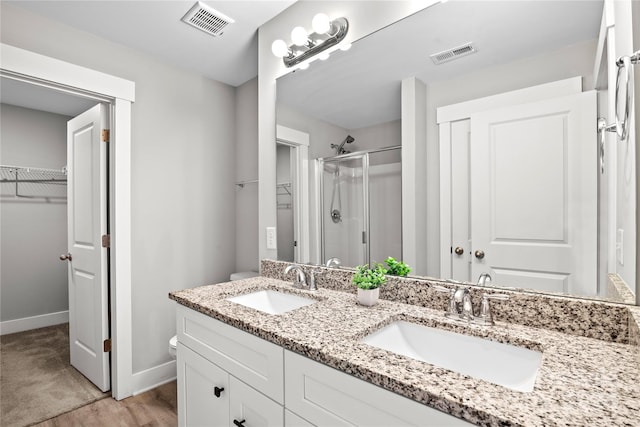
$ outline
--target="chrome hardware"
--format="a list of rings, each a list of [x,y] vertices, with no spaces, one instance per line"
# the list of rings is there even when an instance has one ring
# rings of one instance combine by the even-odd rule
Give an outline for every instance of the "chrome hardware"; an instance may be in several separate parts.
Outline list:
[[[433,289],[439,292],[447,293],[451,296],[445,313],[445,317],[450,319],[487,326],[495,325],[490,305],[489,300],[494,299],[505,300],[509,299],[509,295],[503,294],[493,294],[483,293],[481,306],[478,315],[476,316],[469,288],[463,287],[449,288],[437,285],[433,285]]]
[[[438,285],[433,285],[433,289],[439,292],[446,293],[450,294],[450,299],[448,305],[447,311],[445,313],[445,317],[452,318],[459,318],[459,314],[457,305],[454,299],[454,294],[458,288],[449,288]]]
[[[485,255],[484,251],[480,250],[476,250],[474,254],[477,259],[483,259]]]
[[[602,128],[607,131],[616,133],[620,142],[625,141],[628,135],[630,111],[633,99],[632,71],[631,65],[635,65],[640,64],[640,51],[637,51],[629,56],[622,56],[617,59],[616,64],[618,68],[616,78],[615,101],[615,123],[607,126],[606,121]],[[619,95],[621,84],[621,76],[625,76],[625,81],[624,85],[625,89],[624,113],[620,114],[618,108],[620,104]],[[598,129],[600,130],[601,126],[598,122]]]
[[[489,286],[491,282],[492,278],[491,277],[488,273],[481,273],[478,280],[477,285],[478,286]]]
[[[340,259],[336,257],[333,257],[326,261],[326,267],[330,268],[333,267],[338,267],[341,265],[341,261]]]
[[[461,247],[456,247],[454,251],[455,253],[456,254],[460,256],[461,255],[463,255],[464,251],[465,250]]]
[[[498,300],[508,300],[510,295],[502,294],[491,294],[483,293],[481,307],[479,316],[475,319],[475,323],[483,325],[491,326],[495,324],[492,313],[489,300],[493,299]]]
[[[225,390],[224,387],[219,387],[215,386],[214,389],[214,394],[218,399],[221,395],[221,392]]]
[[[291,271],[296,271],[296,278],[294,282],[293,281],[293,286],[297,288],[306,288],[312,291],[317,290],[316,281],[316,274],[320,274],[324,271],[320,269],[313,269],[308,272],[309,278],[309,282],[307,282],[307,276],[301,266],[295,264],[291,264],[284,269],[284,275],[286,275]]]
[[[72,261],[72,255],[69,253],[65,254],[63,254],[59,256],[59,259],[63,261],[68,260],[68,261]]]

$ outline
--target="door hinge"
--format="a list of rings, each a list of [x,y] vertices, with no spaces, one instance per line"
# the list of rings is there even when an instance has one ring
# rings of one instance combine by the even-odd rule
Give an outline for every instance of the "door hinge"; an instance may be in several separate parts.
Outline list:
[[[111,352],[112,347],[112,343],[111,339],[107,339],[103,341],[103,351],[106,352]]]
[[[102,247],[105,248],[110,248],[110,244],[111,242],[109,233],[104,235],[102,235]]]
[[[108,129],[103,129],[101,133],[102,142],[109,142],[110,140],[110,130]]]

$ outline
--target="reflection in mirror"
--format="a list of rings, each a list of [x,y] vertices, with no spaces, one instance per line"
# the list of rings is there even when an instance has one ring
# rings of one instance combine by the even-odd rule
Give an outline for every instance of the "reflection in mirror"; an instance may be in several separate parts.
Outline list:
[[[292,155],[293,148],[278,141],[276,149],[276,187],[277,209],[277,248],[279,260],[293,262],[294,258],[295,237],[294,236],[294,214],[292,162],[294,159]]]
[[[321,218],[321,254],[320,263],[324,265],[329,259],[338,257],[344,266],[355,266],[383,260],[390,256],[398,259],[402,259],[401,220],[401,167],[400,146],[338,155],[317,160],[318,175],[317,180],[320,184],[319,210]]]
[[[402,81],[414,77],[426,85],[426,117],[413,117],[426,128],[426,155],[418,161],[426,173],[426,181],[412,181],[425,195],[427,208],[414,214],[427,223],[427,250],[416,255],[423,264],[413,269],[416,274],[474,283],[482,272],[493,276],[492,284],[549,292],[633,302],[633,291],[624,284],[635,282],[635,213],[628,194],[636,195],[632,154],[620,147],[613,134],[606,135],[604,150],[605,172],[600,174],[597,146],[596,120],[599,115],[611,123],[614,116],[610,88],[616,77],[606,50],[616,49],[608,32],[600,33],[604,1],[454,1],[435,5],[353,43],[351,51],[334,53],[328,61],[315,61],[309,69],[288,74],[277,80],[277,123],[310,133],[310,159],[321,159],[315,188],[323,197],[311,196],[310,209],[324,228],[330,226],[333,188],[340,189],[340,212],[362,197],[356,185],[347,191],[341,173],[362,174],[352,158],[335,177],[337,163],[331,146],[352,135],[351,151],[368,151],[402,143],[401,125],[408,112],[400,110]],[[301,239],[309,239],[319,253],[311,258],[319,263],[333,256],[341,257],[344,266],[353,266],[366,259],[326,251],[328,244],[321,245],[321,227]],[[394,255],[398,242],[384,237],[385,247],[369,257],[372,262]],[[362,226],[350,228],[345,221],[341,237],[361,234]],[[381,229],[401,224],[389,218]]]

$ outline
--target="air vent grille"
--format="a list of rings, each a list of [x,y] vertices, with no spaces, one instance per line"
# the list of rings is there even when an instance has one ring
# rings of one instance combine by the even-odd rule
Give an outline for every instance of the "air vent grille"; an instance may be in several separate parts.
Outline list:
[[[468,43],[445,51],[444,51],[430,55],[430,57],[435,64],[438,65],[477,52],[477,49],[473,43]]]
[[[215,10],[200,2],[197,2],[182,19],[182,21],[209,34],[216,36],[222,35],[226,27],[230,24],[235,22],[234,20]]]

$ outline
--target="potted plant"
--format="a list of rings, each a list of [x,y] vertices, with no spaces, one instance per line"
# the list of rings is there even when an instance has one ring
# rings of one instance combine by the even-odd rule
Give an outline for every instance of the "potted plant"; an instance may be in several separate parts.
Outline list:
[[[379,296],[379,287],[385,283],[387,270],[380,264],[374,264],[373,268],[367,265],[357,266],[352,281],[357,287],[357,295],[358,303],[365,306],[371,306],[377,303]]]
[[[388,257],[385,261],[388,267],[387,274],[390,275],[406,277],[410,273],[411,269],[407,264],[402,261],[397,261],[392,257]]]

